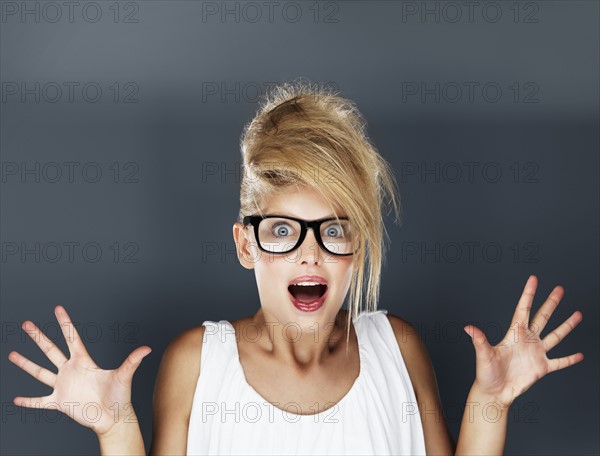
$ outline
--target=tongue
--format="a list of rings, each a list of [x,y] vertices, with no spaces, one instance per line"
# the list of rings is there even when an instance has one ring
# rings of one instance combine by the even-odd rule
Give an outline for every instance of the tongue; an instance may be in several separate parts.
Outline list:
[[[319,298],[324,294],[326,287],[322,285],[306,286],[299,286],[293,285],[289,287],[290,292],[298,301],[308,303],[314,301]]]

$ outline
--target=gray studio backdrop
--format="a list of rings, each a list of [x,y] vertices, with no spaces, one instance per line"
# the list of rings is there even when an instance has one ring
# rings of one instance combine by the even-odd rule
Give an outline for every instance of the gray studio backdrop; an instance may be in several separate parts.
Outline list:
[[[134,348],[147,343],[154,349],[134,377],[133,395],[148,450],[151,436],[152,393],[162,351],[177,334],[206,320],[236,319],[256,313],[259,303],[253,273],[242,268],[235,258],[231,227],[238,210],[240,132],[257,107],[257,98],[276,83],[300,77],[335,88],[356,102],[368,120],[370,137],[393,168],[402,194],[403,225],[385,219],[391,242],[383,275],[380,307],[411,321],[421,333],[435,366],[447,420],[456,439],[463,405],[475,375],[474,348],[461,327],[474,322],[496,344],[506,331],[529,273],[539,276],[534,312],[558,283],[567,291],[545,332],[550,331],[579,309],[585,320],[548,356],[557,357],[583,351],[584,362],[544,378],[514,402],[509,420],[506,454],[599,454],[598,290],[599,260],[598,2],[511,2],[195,2],[190,1],[0,2],[1,7],[1,324],[1,454],[98,454],[95,434],[57,413],[16,408],[12,397],[48,395],[52,390],[13,365],[6,357],[14,349],[50,369],[51,364],[19,326],[26,318],[34,321],[67,352],[52,309],[62,303],[76,323],[92,356],[102,368],[116,368]]]

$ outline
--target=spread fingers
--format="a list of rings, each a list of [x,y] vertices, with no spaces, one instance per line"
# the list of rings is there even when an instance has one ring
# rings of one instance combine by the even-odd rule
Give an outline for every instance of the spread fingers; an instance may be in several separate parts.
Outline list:
[[[41,382],[53,388],[55,383],[56,375],[50,371],[38,365],[15,351],[11,351],[8,356],[9,360],[26,372]]]
[[[57,346],[49,339],[45,335],[32,321],[25,321],[22,326],[23,330],[29,335],[57,368],[60,368],[63,364],[67,362],[67,358]]]

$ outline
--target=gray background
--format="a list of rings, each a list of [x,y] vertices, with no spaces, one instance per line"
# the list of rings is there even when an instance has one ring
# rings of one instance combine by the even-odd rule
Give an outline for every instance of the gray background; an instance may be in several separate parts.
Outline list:
[[[394,169],[403,199],[403,225],[385,221],[392,242],[383,274],[380,307],[408,320],[418,327],[432,357],[450,428],[457,439],[463,404],[475,375],[474,348],[461,328],[471,322],[481,327],[495,344],[505,333],[529,273],[540,278],[532,315],[557,283],[567,291],[544,333],[551,331],[578,309],[585,319],[548,357],[558,357],[582,351],[586,359],[575,366],[546,376],[515,401],[509,419],[506,454],[598,454],[598,328],[599,10],[597,2],[481,2],[470,19],[466,3],[363,1],[277,3],[270,21],[267,5],[231,2],[145,1],[118,4],[102,2],[80,2],[70,19],[68,7],[37,2],[2,2],[1,33],[1,243],[1,449],[3,454],[97,454],[96,435],[62,415],[14,408],[12,397],[46,395],[52,391],[7,361],[12,349],[49,368],[53,365],[18,327],[26,318],[35,321],[66,351],[52,308],[62,303],[78,326],[91,355],[102,368],[116,368],[135,347],[146,344],[154,348],[134,377],[133,397],[148,450],[151,436],[151,396],[162,351],[177,334],[206,320],[236,319],[254,314],[259,305],[253,273],[242,268],[235,258],[231,227],[238,210],[239,136],[257,108],[257,96],[275,83],[302,77],[335,87],[356,102],[367,119],[372,140]],[[408,89],[422,86],[434,90],[422,98]],[[39,165],[39,177],[20,173]],[[75,162],[71,183],[66,162]],[[440,13],[422,16],[424,7]],[[24,7],[40,13],[21,15]],[[219,15],[226,8],[240,14]],[[202,14],[214,6],[218,14]],[[75,87],[71,101],[66,87]],[[476,89],[469,99],[468,84]]]

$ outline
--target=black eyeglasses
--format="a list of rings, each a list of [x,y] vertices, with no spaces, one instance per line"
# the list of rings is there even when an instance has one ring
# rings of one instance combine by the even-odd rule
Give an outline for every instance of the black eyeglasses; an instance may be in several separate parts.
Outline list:
[[[334,217],[311,221],[280,215],[253,215],[242,218],[244,227],[250,224],[254,226],[254,231],[258,246],[261,250],[268,253],[283,254],[291,252],[298,248],[305,239],[308,229],[311,228],[320,247],[327,252],[339,256],[347,256],[352,255],[356,252],[355,239],[351,223],[347,217]]]

